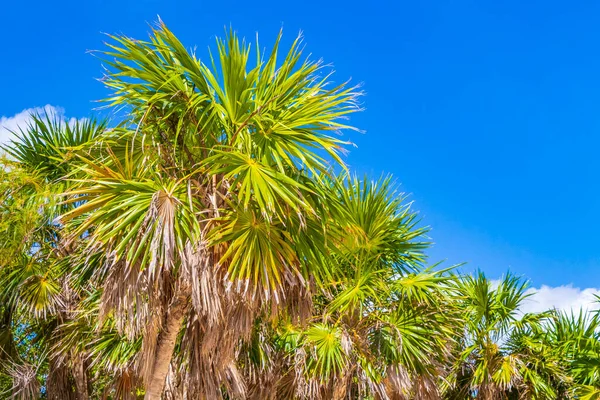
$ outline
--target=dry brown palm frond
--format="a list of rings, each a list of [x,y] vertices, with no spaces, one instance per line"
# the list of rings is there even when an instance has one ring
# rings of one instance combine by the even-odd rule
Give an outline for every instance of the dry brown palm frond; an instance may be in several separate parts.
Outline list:
[[[436,376],[428,374],[423,374],[416,377],[413,382],[413,388],[414,398],[418,399],[427,400],[441,400],[442,398],[437,381],[439,378]]]
[[[107,262],[112,265],[106,269],[110,271],[105,281],[100,306],[99,318],[102,323],[108,316],[114,317],[116,324],[117,331],[121,334],[125,334],[129,340],[133,340],[143,332],[152,321],[147,302],[143,295],[146,291],[148,287],[146,276],[144,274],[140,274],[136,267],[129,264],[124,260],[114,261],[114,257],[108,257]]]
[[[152,373],[157,350],[160,331],[162,324],[162,316],[154,312],[146,327],[144,334],[141,351],[138,359],[137,370],[140,376],[144,377],[144,382],[148,382]]]
[[[137,398],[136,391],[141,383],[139,379],[131,368],[126,367],[115,373],[113,383],[104,389],[101,400],[115,399],[116,400],[136,400]]]
[[[387,393],[385,381],[381,381],[379,382],[374,380],[366,373],[362,369],[359,362],[356,366],[356,372],[352,375],[347,378],[351,380],[354,375],[358,377],[358,382],[357,386],[360,393],[362,393],[366,396],[373,396],[378,399],[382,400],[386,400],[390,398]]]
[[[215,324],[219,319],[223,318],[223,313],[221,304],[224,294],[223,278],[220,273],[218,264],[215,263],[215,259],[214,252],[209,252],[204,245],[198,246],[199,248],[194,251],[189,243],[186,247],[185,258],[183,264],[190,281],[192,290],[192,304],[199,316],[206,318],[209,324]]]
[[[186,363],[184,384],[188,393],[209,398],[214,398],[219,395],[222,385],[230,396],[236,398],[246,398],[246,383],[243,375],[237,368],[238,349],[241,342],[250,338],[254,320],[254,313],[240,297],[230,292],[224,299],[223,308],[223,316],[216,320],[212,320],[207,317],[195,314],[190,317],[181,342],[181,357]]]
[[[287,315],[293,316],[295,324],[301,327],[305,327],[308,322],[313,316],[314,309],[312,288],[314,284],[309,286],[296,284],[294,285],[290,285],[286,290],[287,294],[285,300],[284,308]]]
[[[154,194],[149,212],[148,211],[147,217],[150,224],[156,219],[158,226],[155,228],[158,234],[155,234],[150,245],[150,250],[153,255],[150,262],[149,269],[149,281],[153,282],[160,278],[161,273],[159,273],[158,268],[162,270],[170,270],[174,267],[175,245],[175,232],[174,223],[176,208],[180,201],[164,191],[160,190]]]
[[[169,371],[167,375],[166,380],[165,387],[163,395],[164,400],[180,400],[185,398],[183,390],[181,383],[181,375],[172,361],[169,367]]]
[[[386,375],[384,379],[384,383],[388,397],[393,400],[404,400],[408,398],[411,390],[412,390],[412,380],[406,369],[400,365],[389,366],[386,372]]]
[[[251,372],[245,371],[246,376],[251,375],[247,378],[248,382],[248,399],[253,400],[273,400],[277,398],[277,386],[280,379],[281,369],[278,362],[271,362],[269,365],[263,368],[257,368]],[[268,354],[269,360],[272,360],[276,355],[272,353]]]
[[[12,381],[12,385],[10,389],[10,393],[0,393],[4,395],[10,395],[10,399],[21,400],[34,400],[39,398],[41,385],[37,378],[38,371],[39,367],[28,363],[17,363],[11,360],[7,360],[5,363],[5,371]]]

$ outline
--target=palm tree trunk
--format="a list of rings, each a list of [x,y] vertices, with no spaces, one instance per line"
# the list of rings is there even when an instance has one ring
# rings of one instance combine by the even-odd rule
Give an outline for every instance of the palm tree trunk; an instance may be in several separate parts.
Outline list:
[[[164,389],[166,379],[176,343],[177,337],[188,310],[189,301],[191,294],[191,287],[179,288],[173,301],[168,309],[164,328],[160,335],[154,360],[152,372],[146,386],[145,400],[160,400]]]
[[[77,395],[70,382],[68,367],[60,363],[55,358],[50,358],[49,363],[49,371],[46,384],[47,398],[50,400],[77,400]]]
[[[73,361],[73,367],[72,371],[75,382],[78,400],[89,400],[88,387],[89,389],[88,381],[86,364],[84,360],[81,355],[76,355]]]

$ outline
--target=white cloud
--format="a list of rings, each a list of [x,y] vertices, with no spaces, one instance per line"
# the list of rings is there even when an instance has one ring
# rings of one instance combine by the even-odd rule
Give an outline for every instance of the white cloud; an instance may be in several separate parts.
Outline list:
[[[555,287],[551,287],[543,284],[539,289],[535,288],[528,289],[527,293],[532,294],[529,298],[524,301],[521,311],[526,312],[539,312],[550,309],[555,308],[562,311],[578,313],[582,309],[585,311],[591,311],[600,308],[600,304],[597,301],[595,295],[600,295],[600,289],[596,288],[587,288],[581,289],[569,284]]]
[[[581,309],[586,312],[600,309],[600,305],[595,296],[600,296],[600,288],[581,288],[575,287],[571,284],[552,287],[544,284],[539,288],[532,287],[526,290],[526,294],[530,296],[524,300],[519,310],[523,313],[531,312],[535,313],[555,309],[569,313],[573,312],[577,315]],[[492,288],[496,289],[501,281],[493,279],[491,283]]]
[[[18,127],[25,128],[31,119],[31,114],[38,114],[42,116],[59,117],[62,121],[66,120],[64,108],[51,105],[44,105],[46,106],[26,109],[15,115],[10,117],[4,116],[0,117],[0,144],[6,143],[13,138],[12,132],[18,131]],[[69,119],[69,124],[74,122],[75,118]]]

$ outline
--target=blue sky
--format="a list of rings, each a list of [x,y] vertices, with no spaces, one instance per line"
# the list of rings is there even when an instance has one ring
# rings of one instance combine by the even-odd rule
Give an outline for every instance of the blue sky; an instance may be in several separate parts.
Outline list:
[[[262,45],[267,47],[282,26],[287,44],[302,30],[309,53],[335,65],[337,81],[363,82],[365,111],[351,120],[366,133],[348,135],[358,146],[346,158],[352,169],[375,176],[392,172],[415,203],[436,244],[430,253],[432,261],[469,262],[467,270],[479,267],[495,278],[507,270],[530,277],[534,285],[597,287],[600,276],[600,178],[600,111],[600,2],[498,1],[340,2],[246,2],[156,1],[90,1],[6,2],[1,6],[0,43],[0,73],[1,79],[0,114],[6,121],[23,110],[48,104],[63,108],[67,117],[89,117],[95,101],[108,94],[96,79],[102,75],[101,62],[85,51],[103,48],[103,31],[143,38],[158,14],[188,47],[198,46],[200,55],[228,25],[252,40],[259,31]]]

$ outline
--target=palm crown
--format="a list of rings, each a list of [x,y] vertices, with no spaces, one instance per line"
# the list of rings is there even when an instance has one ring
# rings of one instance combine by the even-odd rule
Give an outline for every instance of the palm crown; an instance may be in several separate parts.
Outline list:
[[[125,115],[116,125],[90,120],[68,123],[52,117],[36,116],[5,149],[0,185],[0,228],[6,240],[0,246],[0,366],[0,384],[19,398],[80,399],[304,398],[429,399],[595,398],[599,392],[597,317],[574,317],[553,312],[520,315],[519,309],[529,293],[525,281],[508,274],[496,286],[482,274],[458,275],[437,265],[427,266],[427,230],[388,176],[375,181],[350,174],[342,160],[347,142],[339,134],[352,128],[345,118],[358,109],[358,88],[332,84],[326,66],[303,58],[299,39],[280,57],[280,34],[270,54],[254,50],[233,32],[217,42],[217,50],[207,63],[198,59],[160,22],[146,42],[113,35],[103,56],[108,67],[103,82],[112,92],[106,106]]]

